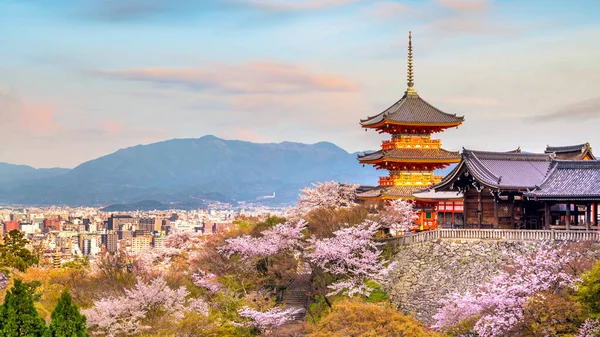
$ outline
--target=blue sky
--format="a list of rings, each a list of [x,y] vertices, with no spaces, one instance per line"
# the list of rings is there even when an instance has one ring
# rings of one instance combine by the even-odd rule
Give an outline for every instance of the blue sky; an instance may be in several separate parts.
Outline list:
[[[350,152],[377,148],[384,136],[360,129],[358,120],[380,112],[401,97],[406,87],[406,47],[408,30],[412,30],[415,61],[415,86],[422,98],[446,112],[464,115],[466,120],[462,126],[439,135],[448,150],[464,148],[507,150],[520,146],[526,151],[541,151],[546,146],[589,142],[600,151],[600,42],[600,1],[427,0],[423,1],[353,0],[7,0],[0,2],[0,107],[1,134],[0,161],[43,167],[71,167],[121,148],[174,138],[196,138],[209,133],[224,138],[265,142],[296,141],[308,143],[332,141]]]

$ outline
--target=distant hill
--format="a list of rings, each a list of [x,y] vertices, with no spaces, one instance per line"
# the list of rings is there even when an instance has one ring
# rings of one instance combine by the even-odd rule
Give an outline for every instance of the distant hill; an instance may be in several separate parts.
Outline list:
[[[18,165],[0,162],[0,183],[12,183],[21,181],[41,178],[54,177],[66,173],[70,171],[69,169],[61,168],[45,168],[37,169],[30,166],[24,165]]]
[[[123,204],[113,204],[100,209],[101,211],[108,212],[119,212],[142,211],[162,210],[177,209],[181,209],[188,210],[193,209],[204,208],[208,205],[201,201],[192,202],[166,203],[162,203],[158,201],[152,200],[144,200],[139,202]]]
[[[363,167],[356,161],[356,154],[351,154],[329,142],[306,144],[290,142],[260,144],[251,142],[221,139],[213,136],[205,136],[197,139],[176,139],[145,145],[140,145],[119,150],[114,153],[86,162],[71,170],[58,171],[52,176],[37,176],[16,181],[11,179],[0,182],[0,202],[26,204],[98,205],[132,203],[142,200],[154,200],[160,203],[194,204],[205,200],[232,201],[256,201],[257,197],[276,193],[276,198],[264,200],[273,203],[288,203],[296,200],[300,189],[314,182],[333,180],[343,182],[371,185],[377,184],[379,173],[371,167]]]

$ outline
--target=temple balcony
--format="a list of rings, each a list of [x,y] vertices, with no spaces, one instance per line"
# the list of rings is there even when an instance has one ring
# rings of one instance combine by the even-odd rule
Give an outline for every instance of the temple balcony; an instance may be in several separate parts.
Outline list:
[[[399,176],[384,176],[379,178],[379,186],[421,186],[425,187],[430,186],[439,182],[443,179],[443,176],[439,176],[416,174],[418,175],[410,174],[411,175],[407,174]]]
[[[417,138],[397,138],[397,139],[382,141],[382,150],[390,150],[396,148],[404,148],[439,149],[441,148],[441,143],[439,139]]]

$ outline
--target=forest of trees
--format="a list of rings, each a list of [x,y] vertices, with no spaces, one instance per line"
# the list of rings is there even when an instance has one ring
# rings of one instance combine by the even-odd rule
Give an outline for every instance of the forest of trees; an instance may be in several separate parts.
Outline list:
[[[7,233],[0,248],[0,336],[248,336],[257,335],[320,336],[471,336],[490,337],[513,336],[568,336],[587,337],[600,336],[600,265],[593,254],[587,254],[575,245],[547,243],[525,255],[516,256],[487,281],[471,291],[450,293],[439,298],[439,309],[430,326],[418,321],[408,312],[400,312],[386,293],[387,285],[394,280],[391,271],[401,272],[403,267],[394,262],[396,249],[382,245],[377,239],[409,228],[415,215],[410,202],[398,201],[386,205],[358,205],[354,203],[355,186],[328,182],[303,190],[297,205],[283,218],[273,216],[265,218],[239,218],[231,229],[208,237],[186,232],[169,235],[164,248],[148,250],[133,255],[123,250],[114,255],[103,255],[91,264],[84,260],[72,261],[57,269],[47,266],[26,248],[27,240],[17,231]],[[299,278],[306,280],[307,308],[286,307],[284,298]],[[304,322],[293,321],[299,314],[304,317]]]

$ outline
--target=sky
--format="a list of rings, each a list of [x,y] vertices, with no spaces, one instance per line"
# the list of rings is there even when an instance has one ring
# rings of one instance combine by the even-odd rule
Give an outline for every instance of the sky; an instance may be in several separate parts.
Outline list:
[[[500,151],[521,147],[524,151],[540,152],[548,145],[567,145],[588,142],[600,153],[600,18],[600,0],[583,0],[163,0],[1,0],[0,11],[0,161],[37,167],[72,167],[122,148],[176,138],[197,138],[209,134],[224,138],[261,142],[296,141],[306,143],[330,141],[350,152],[378,149],[384,136],[361,128],[358,120],[381,112],[401,98],[406,88],[407,31],[413,31],[415,88],[423,99],[445,112],[466,116],[462,126],[436,135],[448,150],[473,149]]]

